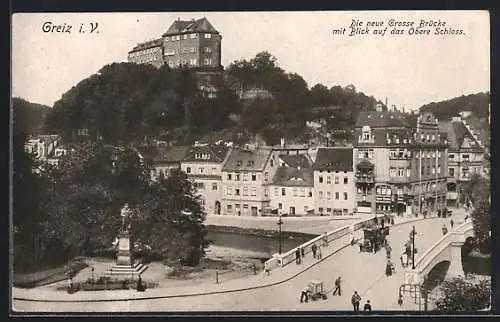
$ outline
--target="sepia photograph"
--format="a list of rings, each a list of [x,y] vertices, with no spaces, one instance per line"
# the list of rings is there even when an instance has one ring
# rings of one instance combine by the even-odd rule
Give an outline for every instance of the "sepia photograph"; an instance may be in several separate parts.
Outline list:
[[[490,13],[485,10],[403,11],[103,12],[15,13],[11,15],[10,270],[10,311],[15,314],[173,313],[228,312],[239,313],[314,312],[332,315],[492,314],[490,114]]]

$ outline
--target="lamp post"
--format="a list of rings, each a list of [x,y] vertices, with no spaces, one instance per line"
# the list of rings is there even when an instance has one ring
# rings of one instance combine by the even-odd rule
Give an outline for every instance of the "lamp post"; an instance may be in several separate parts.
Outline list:
[[[411,234],[412,238],[412,269],[415,269],[415,234],[416,236],[415,226],[413,226]]]
[[[279,218],[277,223],[278,227],[278,232],[279,250],[279,254],[283,253],[282,252],[282,227],[283,223],[281,214],[279,214]]]

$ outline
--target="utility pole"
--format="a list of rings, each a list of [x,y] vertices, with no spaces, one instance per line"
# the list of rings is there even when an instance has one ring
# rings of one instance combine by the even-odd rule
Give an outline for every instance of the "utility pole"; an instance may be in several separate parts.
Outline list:
[[[282,217],[283,216],[279,215],[279,219],[277,224],[278,226],[278,232],[279,250],[279,254],[283,253],[282,252],[282,227],[283,223],[282,221]]]

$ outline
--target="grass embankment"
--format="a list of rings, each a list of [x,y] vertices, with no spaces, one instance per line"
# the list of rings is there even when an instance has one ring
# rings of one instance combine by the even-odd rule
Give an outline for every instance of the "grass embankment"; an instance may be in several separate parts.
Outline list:
[[[13,286],[17,287],[26,288],[32,288],[50,284],[61,281],[67,279],[67,274],[66,274],[68,266],[66,264],[53,268],[52,268],[30,273],[13,273]],[[81,270],[88,266],[83,259],[76,259],[72,261],[71,260],[70,264],[72,275],[73,277]]]
[[[277,231],[260,229],[250,228],[242,228],[231,226],[225,226],[207,225],[206,227],[209,232],[215,232],[232,233],[236,234],[254,236],[271,238],[269,237],[276,237],[278,233]],[[282,231],[282,238],[297,239],[303,239],[307,240],[312,239],[319,235],[306,233]]]

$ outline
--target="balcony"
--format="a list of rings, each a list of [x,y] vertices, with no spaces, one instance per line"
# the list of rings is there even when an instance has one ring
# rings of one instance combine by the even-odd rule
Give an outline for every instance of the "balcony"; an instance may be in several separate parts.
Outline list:
[[[356,183],[368,183],[373,184],[374,182],[374,177],[373,173],[365,173],[357,172],[355,178],[356,176]]]

